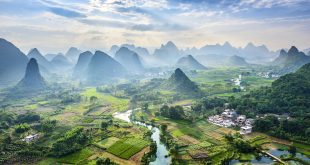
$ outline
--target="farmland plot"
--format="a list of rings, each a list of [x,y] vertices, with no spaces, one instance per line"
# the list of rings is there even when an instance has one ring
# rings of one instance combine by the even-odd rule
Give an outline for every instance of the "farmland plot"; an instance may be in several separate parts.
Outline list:
[[[110,147],[109,147],[107,151],[119,157],[124,159],[128,159],[132,156],[140,151],[148,145],[148,142],[141,139],[133,138],[126,138],[119,140]]]

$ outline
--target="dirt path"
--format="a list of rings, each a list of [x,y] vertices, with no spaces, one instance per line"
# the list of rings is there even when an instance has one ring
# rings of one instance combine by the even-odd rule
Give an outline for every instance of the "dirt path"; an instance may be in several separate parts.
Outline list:
[[[141,160],[145,152],[146,153],[150,151],[150,147],[148,147],[150,146],[146,147],[139,152],[132,156],[129,160],[133,161],[137,164],[141,164]]]

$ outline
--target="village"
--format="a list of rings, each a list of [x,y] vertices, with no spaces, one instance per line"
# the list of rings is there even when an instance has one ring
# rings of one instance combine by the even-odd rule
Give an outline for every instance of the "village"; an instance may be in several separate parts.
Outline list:
[[[253,128],[252,124],[254,123],[254,119],[248,118],[247,119],[245,115],[238,115],[234,109],[225,109],[224,112],[223,112],[219,115],[210,116],[208,119],[209,122],[216,125],[223,127],[232,127],[239,126],[240,128],[240,134],[248,134],[252,132],[252,128]]]

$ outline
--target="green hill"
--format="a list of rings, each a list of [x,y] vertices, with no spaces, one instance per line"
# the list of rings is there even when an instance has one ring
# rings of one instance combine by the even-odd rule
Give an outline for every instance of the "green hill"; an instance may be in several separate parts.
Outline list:
[[[182,93],[187,95],[194,96],[200,96],[201,94],[201,92],[197,85],[189,79],[186,75],[181,69],[177,68],[174,73],[170,76],[170,78],[163,82],[162,87],[163,88],[167,90],[171,90]]]

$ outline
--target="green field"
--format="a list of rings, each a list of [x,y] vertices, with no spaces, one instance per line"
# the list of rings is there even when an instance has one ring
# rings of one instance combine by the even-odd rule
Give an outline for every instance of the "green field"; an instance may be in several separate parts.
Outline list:
[[[110,105],[112,111],[120,111],[128,109],[129,101],[129,99],[115,97],[109,94],[101,93],[97,92],[96,89],[97,88],[89,88],[80,94],[83,96],[89,98],[93,96],[97,97],[99,102],[103,103],[101,104],[106,104]]]
[[[113,144],[111,147],[109,147],[107,151],[119,157],[124,159],[128,159],[132,156],[140,151],[148,145],[148,142],[141,139],[133,138],[125,138],[123,139],[122,139]]]
[[[119,139],[115,137],[111,137],[107,138],[103,140],[96,143],[97,146],[98,144],[98,146],[103,148],[107,148],[111,147],[114,143],[118,141]]]
[[[61,163],[62,164],[78,164],[80,162],[85,160],[93,154],[93,151],[91,149],[87,148],[83,149],[74,153],[68,155],[60,158],[47,158],[37,163],[40,165],[52,165]]]

